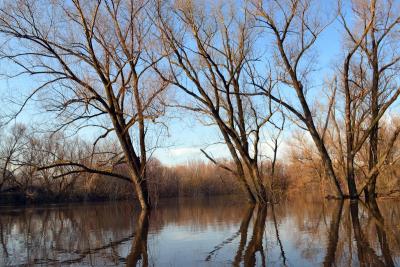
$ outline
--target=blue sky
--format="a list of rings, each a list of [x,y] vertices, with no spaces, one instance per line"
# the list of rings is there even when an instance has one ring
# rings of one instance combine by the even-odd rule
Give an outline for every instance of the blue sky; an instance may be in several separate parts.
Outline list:
[[[206,127],[200,124],[194,115],[188,112],[180,111],[177,117],[169,120],[169,136],[162,139],[161,146],[154,155],[164,163],[169,165],[185,163],[192,160],[205,160],[204,156],[200,153],[200,148],[205,149],[216,158],[223,157],[229,157],[225,146],[221,144],[213,144],[221,139],[217,130],[213,127]],[[321,35],[315,47],[315,51],[318,55],[318,64],[319,70],[314,73],[313,78],[313,84],[320,84],[329,73],[335,59],[341,52],[341,42],[342,38],[339,33],[340,25],[336,20]],[[0,113],[9,112],[10,108],[16,109],[11,103],[14,99],[20,102],[23,97],[35,83],[27,77],[11,80],[11,81],[2,76],[0,79],[0,90],[2,93],[0,99]],[[19,122],[31,123],[36,122],[46,125],[51,116],[43,113],[39,103],[31,102],[17,120]],[[93,139],[98,135],[90,131],[86,131],[81,134]],[[13,70],[12,66],[1,64],[0,71]],[[312,93],[311,97],[322,98],[317,89],[316,91]],[[280,154],[280,158],[285,156],[285,141],[283,141],[283,148]],[[288,137],[293,127],[290,127],[284,137]]]
[[[225,146],[221,144],[213,145],[209,145],[221,139],[216,128],[204,127],[197,122],[195,117],[188,114],[180,120],[174,121],[170,126],[171,138],[168,140],[172,146],[167,148],[162,148],[157,151],[156,156],[164,163],[169,164],[184,163],[191,160],[205,159],[199,148],[207,148],[206,150],[216,157],[224,157],[229,158],[229,154]],[[340,32],[340,24],[335,20],[321,35],[316,44],[314,50],[318,57],[317,63],[318,70],[313,75],[314,79],[313,84],[321,84],[325,78],[330,75],[336,58],[341,55],[342,39]],[[283,158],[287,156],[287,146],[285,141],[290,137],[290,131],[297,129],[291,125],[285,133],[280,150],[279,157]],[[325,96],[316,90],[310,94],[311,98],[320,98]]]

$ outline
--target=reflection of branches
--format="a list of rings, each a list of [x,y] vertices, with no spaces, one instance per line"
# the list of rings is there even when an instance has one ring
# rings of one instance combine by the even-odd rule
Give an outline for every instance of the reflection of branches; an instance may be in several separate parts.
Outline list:
[[[329,235],[327,251],[324,261],[324,266],[334,266],[335,260],[335,255],[336,253],[339,236],[339,228],[341,217],[342,217],[343,201],[341,201],[336,205],[334,214],[332,215],[330,227],[329,231]]]
[[[227,244],[230,244],[233,240],[237,238],[241,232],[240,230],[236,232],[235,232],[232,236],[226,239],[222,242],[216,246],[215,246],[213,250],[209,252],[207,257],[206,257],[205,261],[210,261],[212,256],[221,249]]]
[[[232,236],[226,239],[222,242],[216,246],[215,246],[213,250],[209,252],[207,257],[206,257],[205,261],[210,261],[212,256],[221,249],[227,244],[229,244],[235,239],[239,236],[240,232],[240,230],[236,232],[235,232]]]
[[[39,264],[48,265],[84,265],[95,264],[120,264],[126,262],[126,255],[121,254],[139,232],[135,231],[134,225],[125,219],[134,217],[137,222],[139,213],[135,213],[133,209],[128,209],[122,202],[118,206],[100,205],[102,206],[92,205],[82,208],[75,205],[68,207],[60,206],[29,209],[7,212],[1,212],[0,219],[0,237],[4,235],[4,243],[9,254],[7,255],[3,250],[0,243],[0,266],[9,264],[16,265],[20,264],[25,265]],[[21,243],[19,247],[15,249],[16,242]],[[10,227],[16,230],[9,232]]]
[[[281,252],[282,262],[283,266],[287,266],[286,261],[287,261],[283,247],[283,245],[280,238],[277,222],[275,214],[274,205],[272,205],[272,211],[273,219],[275,230],[276,235],[278,244]]]
[[[116,241],[111,241],[109,244],[105,245],[95,248],[90,248],[80,251],[78,250],[73,252],[80,255],[79,256],[79,257],[62,261],[59,261],[51,259],[46,259],[42,262],[48,263],[49,262],[54,262],[62,264],[69,264],[78,263],[80,262],[89,255],[95,254],[100,251],[105,250],[109,248],[113,248],[130,240],[135,236],[135,234],[131,234],[131,235]],[[57,249],[61,252],[70,252],[67,250],[61,249]],[[39,261],[35,261],[36,264]],[[40,262],[42,261],[41,259]]]
[[[230,237],[226,239],[222,242],[216,246],[214,248],[211,252],[209,252],[207,257],[206,257],[205,261],[210,261],[211,257],[218,251],[223,248],[226,244],[229,244],[240,235],[241,235],[240,243],[237,256],[235,256],[240,258],[238,260],[240,261],[241,253],[243,250],[245,243],[246,243],[248,226],[255,206],[251,205],[247,210],[243,220],[241,224],[240,229],[236,232]],[[236,258],[235,257],[235,262],[236,262]]]
[[[109,242],[104,245],[92,248],[89,246],[88,248],[71,250],[72,249],[64,249],[59,247],[55,249],[57,252],[67,254],[73,254],[77,255],[76,257],[71,259],[61,260],[49,258],[43,258],[35,259],[34,262],[36,264],[46,264],[50,263],[57,264],[74,264],[82,262],[87,256],[92,255],[96,255],[98,252],[106,250],[110,248],[112,249],[130,240],[134,237],[135,233],[131,234],[118,240]],[[63,217],[61,211],[58,216],[53,223],[50,219],[50,213],[47,209],[42,225],[42,232],[44,236],[47,229],[52,229],[54,237],[57,242],[61,239],[64,231],[64,225],[65,221]],[[66,216],[69,218],[69,223],[71,227],[81,233],[81,240],[89,239],[89,237],[85,235],[86,232],[84,228],[86,226],[76,221],[72,213]],[[60,222],[60,230],[56,232],[56,225],[51,225],[56,222]],[[48,253],[43,254],[47,255]]]

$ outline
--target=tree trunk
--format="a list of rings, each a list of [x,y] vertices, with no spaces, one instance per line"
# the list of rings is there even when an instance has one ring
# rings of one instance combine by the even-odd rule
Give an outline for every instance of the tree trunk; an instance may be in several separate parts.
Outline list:
[[[317,148],[323,164],[326,175],[334,182],[337,195],[339,198],[343,198],[343,193],[340,184],[336,175],[335,174],[332,161],[326,148],[321,137],[319,135],[315,128],[314,124],[313,124],[310,119],[307,124],[307,126],[314,142]]]
[[[248,202],[253,204],[257,202],[257,200],[250,187],[247,181],[246,180],[244,172],[240,171],[240,168],[237,168],[238,172],[240,172],[236,175],[237,181],[238,181],[243,192]]]
[[[126,159],[130,177],[134,186],[138,200],[142,209],[145,210],[151,209],[151,203],[149,195],[145,169],[144,168],[141,174],[141,165],[147,163],[141,163],[139,159],[134,152],[132,144],[129,142],[130,138],[127,132],[124,137],[122,134],[123,130],[116,130],[117,135],[119,140]]]
[[[375,38],[375,33],[376,27],[375,22],[371,29],[370,34],[372,47],[372,51],[370,61],[372,65],[372,69],[373,73],[372,75],[371,98],[370,108],[371,116],[371,121],[378,117],[379,113],[379,80],[380,78],[379,65],[378,44]],[[372,170],[378,163],[378,148],[379,120],[373,127],[369,137],[370,148],[369,149],[369,170]],[[371,182],[368,187],[368,198],[375,198],[376,194],[376,181],[379,173],[373,175]],[[373,2],[371,6],[373,11],[375,11],[375,2]],[[375,20],[375,17],[372,18]]]
[[[354,160],[352,156],[348,156],[347,159],[347,178],[348,188],[349,198],[352,199],[356,199],[358,198],[358,194],[356,185],[355,181],[354,164]]]
[[[148,184],[146,180],[146,178],[141,178],[139,184],[134,186],[139,188],[136,188],[137,196],[140,203],[140,205],[143,210],[147,210],[152,208],[151,203],[151,202],[148,190]]]
[[[378,143],[379,125],[380,124],[376,123],[371,132],[369,138],[370,147],[369,150],[369,170],[372,170],[378,163]],[[379,112],[378,103],[378,77],[375,77],[374,78],[374,83],[371,90],[371,114],[372,118],[376,118]],[[373,175],[372,179],[368,187],[368,198],[376,198],[376,184],[378,173]],[[375,69],[374,71],[374,76],[375,76]]]
[[[283,41],[280,37],[280,33],[277,31],[274,33],[277,35],[278,47],[280,53],[284,64],[290,76],[299,101],[301,105],[304,115],[304,117],[297,114],[301,120],[305,123],[308,129],[317,148],[325,169],[326,175],[334,182],[337,195],[341,198],[344,196],[338,179],[335,174],[332,161],[323,141],[316,128],[314,122],[312,114],[303,91],[303,86],[298,78],[296,73],[291,64],[287,56],[284,48]]]
[[[252,192],[248,184],[246,183],[244,175],[243,177],[238,178],[238,180],[241,185],[241,187],[243,191],[245,194],[246,198],[249,203],[256,203],[257,201]]]
[[[349,75],[350,61],[354,51],[348,54],[345,61],[344,66],[344,81],[345,103],[345,116],[346,150],[346,175],[348,186],[349,199],[358,199],[358,194],[355,181],[354,160],[355,156],[354,151],[354,123],[352,115],[353,110],[352,109],[353,98],[351,94],[351,90],[349,82]]]
[[[377,194],[376,191],[376,185],[378,174],[375,174],[372,178],[372,180],[370,184],[368,185],[368,189],[367,198],[368,200],[376,198]]]
[[[257,203],[264,204],[268,203],[267,202],[267,194],[264,185],[262,181],[262,178],[256,162],[255,163],[251,165],[251,170],[252,174],[251,174],[254,184],[257,193],[256,195],[257,199]]]

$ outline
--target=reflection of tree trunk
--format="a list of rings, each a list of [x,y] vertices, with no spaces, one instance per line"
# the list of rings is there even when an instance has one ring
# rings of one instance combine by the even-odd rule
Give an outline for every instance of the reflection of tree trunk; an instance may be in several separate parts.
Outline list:
[[[360,266],[366,266],[366,262],[364,254],[363,246],[362,241],[362,236],[360,224],[358,216],[358,202],[351,202],[350,205],[350,209],[354,234],[356,240],[358,257]]]
[[[386,265],[387,266],[394,266],[394,264],[388,242],[386,232],[384,228],[384,220],[383,216],[382,216],[375,198],[371,198],[369,201],[368,205],[371,209],[372,213],[375,218],[379,223],[376,223],[376,226],[377,234],[381,249]]]
[[[265,228],[266,217],[267,213],[267,206],[258,206],[255,220],[254,225],[252,237],[249,243],[245,252],[244,259],[244,266],[256,266],[256,253],[260,251],[262,262],[261,266],[265,266],[265,257],[263,247],[263,236]]]
[[[283,266],[287,266],[286,263],[286,259],[285,254],[282,243],[280,237],[278,229],[278,227],[277,223],[274,209],[274,205],[272,205],[272,211],[274,224],[275,230],[276,235],[279,246],[281,251],[282,261]]]
[[[327,251],[324,261],[324,266],[334,266],[335,260],[335,256],[338,242],[339,234],[339,229],[343,206],[343,201],[339,201],[336,206],[334,214],[332,215],[330,227],[329,232],[329,237]]]
[[[4,255],[5,255],[7,258],[9,254],[8,253],[7,247],[5,242],[4,235],[4,231],[2,222],[0,220],[0,239],[2,246]]]
[[[149,225],[149,219],[150,213],[146,210],[142,210],[138,219],[135,231],[135,237],[132,244],[131,251],[127,258],[127,266],[136,266],[138,262],[142,259],[142,266],[148,266],[147,242],[148,231]]]
[[[347,266],[351,266],[351,264],[353,260],[353,247],[352,243],[353,243],[352,233],[351,220],[351,216],[349,208],[348,207],[345,211],[344,217],[344,221],[343,221],[345,229],[347,230],[348,246],[349,257],[348,258]]]
[[[386,266],[378,257],[373,249],[369,245],[363,234],[358,216],[358,200],[350,203],[350,209],[353,227],[354,235],[356,241],[357,247],[357,252],[360,266]]]
[[[247,233],[250,221],[254,210],[254,206],[252,204],[247,210],[245,216],[244,216],[239,230],[240,232],[240,241],[239,245],[234,261],[233,266],[239,266],[242,258],[243,251],[247,242]]]

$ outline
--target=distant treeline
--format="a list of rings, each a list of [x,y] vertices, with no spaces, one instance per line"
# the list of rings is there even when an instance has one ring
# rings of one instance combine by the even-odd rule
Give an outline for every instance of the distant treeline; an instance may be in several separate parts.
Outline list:
[[[0,143],[0,203],[17,203],[59,202],[128,199],[135,198],[134,188],[131,182],[124,180],[128,170],[124,161],[119,159],[120,151],[117,144],[109,143],[99,146],[93,151],[92,143],[76,138],[68,138],[61,133],[53,134],[42,134],[25,125],[17,125],[13,127],[4,129]],[[210,161],[194,161],[174,166],[165,166],[155,158],[149,160],[146,170],[149,178],[149,196],[156,201],[160,198],[171,197],[196,197],[218,195],[243,195],[237,180],[231,172]],[[277,201],[283,197],[297,196],[301,192],[323,197],[332,192],[332,185],[324,173],[322,163],[318,156],[312,143],[304,136],[300,134],[294,134],[290,143],[292,148],[288,157],[275,163],[273,179],[267,179],[271,174],[272,167],[269,161],[262,162],[260,168],[265,178],[263,182],[270,193],[272,201]],[[398,194],[400,182],[399,175],[400,163],[389,160],[386,165],[377,186],[377,194],[394,196]],[[366,166],[367,161],[361,157],[357,160],[360,166],[357,170],[358,177],[362,180],[363,172],[362,166]],[[91,169],[108,171],[122,175],[119,177],[113,177]],[[228,168],[234,165],[231,161],[221,159],[219,162]],[[380,141],[388,140],[385,136],[387,126],[382,127]],[[397,142],[390,157],[395,157],[400,149]],[[336,161],[336,170],[339,174],[342,166]],[[80,164],[90,169],[79,169]],[[43,168],[43,166],[52,166],[52,168]],[[70,162],[74,162],[75,166],[71,166]]]
[[[92,143],[76,138],[68,138],[61,133],[53,134],[41,134],[27,126],[19,124],[11,128],[4,129],[0,143],[0,203],[31,203],[106,200],[129,199],[135,197],[134,189],[131,182],[125,180],[125,175],[128,171],[125,162],[116,159],[121,153],[117,145],[110,143],[100,146],[94,151]],[[235,178],[232,173],[211,162],[193,161],[184,164],[173,166],[163,166],[161,162],[154,158],[149,160],[146,170],[149,178],[149,194],[155,201],[163,197],[201,197],[201,196],[242,194]],[[277,197],[288,188],[288,180],[284,168],[276,167],[274,183],[268,185]],[[120,177],[114,177],[95,171],[90,170],[96,168],[120,174]],[[270,173],[271,165],[266,162],[262,169],[266,173]],[[89,170],[76,168],[81,164],[90,168]],[[221,160],[227,166],[232,166],[232,162]],[[74,166],[69,165],[74,161]]]

